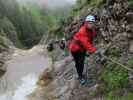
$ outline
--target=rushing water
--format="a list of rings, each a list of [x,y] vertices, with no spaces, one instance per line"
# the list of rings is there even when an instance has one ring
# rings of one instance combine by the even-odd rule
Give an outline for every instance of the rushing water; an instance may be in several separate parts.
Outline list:
[[[26,51],[21,54],[15,53],[15,57],[14,57],[9,61],[5,64],[7,64],[7,71],[5,75],[2,78],[0,82],[0,100],[27,100],[26,96],[32,92],[33,92],[36,87],[36,83],[41,72],[45,70],[44,69],[50,65],[48,57],[46,57],[40,53],[37,49],[35,49],[30,51]],[[19,52],[21,52],[20,50]]]

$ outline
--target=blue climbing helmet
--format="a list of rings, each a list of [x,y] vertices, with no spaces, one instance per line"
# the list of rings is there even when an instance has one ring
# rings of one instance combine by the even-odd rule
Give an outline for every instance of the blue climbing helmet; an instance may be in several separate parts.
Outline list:
[[[85,21],[90,22],[95,22],[96,20],[94,16],[92,15],[88,15],[85,20]]]

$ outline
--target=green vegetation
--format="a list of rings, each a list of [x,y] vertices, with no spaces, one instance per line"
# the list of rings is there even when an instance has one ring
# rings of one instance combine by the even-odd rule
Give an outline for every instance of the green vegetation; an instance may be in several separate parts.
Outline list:
[[[103,3],[103,0],[89,0],[88,2],[90,6],[95,7],[97,7]]]
[[[10,43],[10,41],[4,37],[2,36],[0,36],[0,52],[4,51],[2,50],[7,50],[8,46]]]
[[[41,37],[43,33],[38,27],[42,26],[41,25],[38,19],[40,19],[37,17],[41,15],[35,15],[34,12],[35,12],[34,10],[35,9],[29,8],[33,10],[31,12],[28,8],[29,7],[25,8],[27,7],[22,7],[14,0],[7,0],[5,3],[5,0],[1,0],[0,3],[0,17],[1,15],[0,20],[0,30],[3,31],[4,35],[14,43],[17,47],[21,47],[21,43],[22,44],[25,46],[31,46],[36,43],[38,42],[39,38],[40,37]],[[32,38],[34,37],[38,37],[38,39]],[[28,41],[24,41],[28,39],[31,39],[27,42]]]
[[[91,97],[95,97],[96,95],[96,91],[92,91],[94,92],[90,92],[89,95]]]
[[[114,90],[116,91],[112,91],[108,93],[105,97],[105,100],[132,100],[133,98],[133,93],[125,90]],[[124,93],[125,93],[125,94],[124,95]]]
[[[100,78],[105,86],[104,89],[105,100],[133,100],[131,99],[133,95],[132,93],[129,92],[131,91],[127,91],[128,89],[127,90],[128,86],[128,71],[125,69],[124,69],[119,65],[112,63],[109,62],[104,65],[105,66],[101,74]],[[119,48],[114,48],[110,49],[108,53],[109,57],[110,57],[115,60],[118,61],[119,61],[119,60],[121,56],[121,52]]]
[[[5,37],[6,37],[14,43],[14,45],[21,48],[22,47],[31,47],[39,42],[43,35],[45,34],[56,35],[61,36],[63,32],[62,31],[63,20],[65,19],[68,8],[67,10],[63,9],[59,10],[59,9],[52,11],[45,8],[40,8],[39,6],[35,6],[31,4],[20,5],[19,3],[14,0],[1,0],[0,3],[0,32],[1,30],[3,34],[4,32]],[[0,35],[2,35],[1,32]]]
[[[127,70],[126,70],[115,64],[110,65],[106,66],[106,67],[103,71],[101,77],[101,78],[106,85],[107,87],[107,91],[108,91],[121,88],[126,88],[128,84],[128,74]]]
[[[129,2],[129,8],[133,10],[133,0],[128,0]]]
[[[128,90],[129,81],[128,76],[129,78],[128,73],[128,71],[120,66],[121,65],[114,64],[116,63],[112,63],[109,61],[107,62],[103,65],[101,75],[99,77],[100,82],[101,82],[97,88],[96,91],[91,92],[93,93],[89,93],[89,96],[94,97],[95,97],[100,94],[101,95],[103,95],[104,99],[105,100],[132,100],[133,98],[133,94],[132,92]],[[119,61],[122,52],[121,51],[119,48],[110,48],[110,49],[107,53],[108,56],[116,61]],[[128,62],[127,62],[130,66],[133,65],[133,60],[131,59],[130,58]]]
[[[70,15],[72,17],[80,15],[82,12],[82,11],[86,12],[87,12],[88,8],[93,8],[101,6],[103,4],[103,0],[77,0],[77,4],[76,5],[71,12]],[[85,10],[86,11],[84,11],[84,10]]]
[[[103,3],[103,0],[77,0],[77,6],[75,6],[79,9],[86,7],[84,6],[88,6],[91,7],[89,6],[93,7],[97,7],[102,4],[100,3]]]
[[[127,63],[128,65],[129,66],[133,68],[133,58],[132,58],[130,59],[129,59]]]

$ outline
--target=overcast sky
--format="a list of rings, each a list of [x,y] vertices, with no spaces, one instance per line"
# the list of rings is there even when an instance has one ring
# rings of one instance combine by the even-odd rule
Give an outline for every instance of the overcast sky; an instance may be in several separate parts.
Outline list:
[[[76,0],[16,0],[23,4],[24,3],[25,3],[29,2],[30,4],[30,2],[41,5],[42,6],[47,6],[51,8],[61,7],[69,5],[75,4]]]

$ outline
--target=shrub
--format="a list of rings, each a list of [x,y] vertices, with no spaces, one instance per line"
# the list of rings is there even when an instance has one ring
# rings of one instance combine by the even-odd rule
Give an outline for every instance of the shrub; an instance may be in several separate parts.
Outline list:
[[[124,91],[120,89],[121,90],[117,90],[109,92],[105,97],[105,100],[133,100],[133,93],[129,92],[130,91],[125,91],[124,93]]]
[[[107,86],[107,89],[108,91],[116,89],[123,88],[127,87],[128,83],[128,74],[127,70],[126,70],[115,64],[112,64],[110,65],[104,69],[102,73],[101,78]]]

